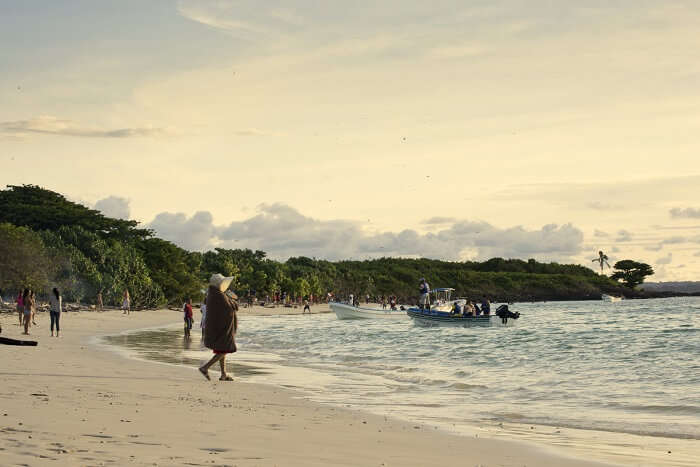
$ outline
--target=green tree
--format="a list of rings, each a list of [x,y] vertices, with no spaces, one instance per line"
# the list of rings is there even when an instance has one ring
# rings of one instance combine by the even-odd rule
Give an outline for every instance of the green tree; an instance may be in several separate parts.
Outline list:
[[[152,236],[152,231],[145,229],[137,229],[138,222],[134,221],[108,218],[98,211],[70,201],[58,193],[33,185],[10,186],[5,190],[0,190],[0,222],[6,222],[21,226],[26,226],[36,231],[49,230],[56,230],[62,226],[78,226],[104,237],[124,239],[140,239]]]
[[[294,291],[295,295],[299,295],[303,297],[308,296],[310,292],[310,286],[307,280],[301,277],[299,277],[294,283]]]
[[[168,303],[181,304],[186,298],[199,299],[203,298],[202,290],[204,282],[199,276],[199,264],[202,260],[196,255],[192,254],[170,242],[156,238],[149,238],[138,243],[138,247],[149,271],[150,276],[163,292]]]
[[[0,223],[0,288],[4,289],[17,290],[21,288],[30,288],[41,292],[48,284],[50,267],[48,253],[40,236],[28,228],[15,226],[8,223]]]
[[[648,264],[630,260],[621,260],[614,264],[614,271],[610,278],[616,281],[621,282],[627,287],[634,288],[643,283],[646,277],[654,274],[652,267]]]

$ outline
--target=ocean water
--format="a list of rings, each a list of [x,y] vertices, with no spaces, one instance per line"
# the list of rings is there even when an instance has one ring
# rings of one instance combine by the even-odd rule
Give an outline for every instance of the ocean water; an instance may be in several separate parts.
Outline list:
[[[523,314],[515,327],[472,328],[418,327],[409,319],[340,321],[332,314],[254,317],[241,316],[238,351],[229,361],[243,366],[232,370],[250,381],[276,384],[300,390],[311,400],[401,417],[467,433],[470,427],[512,424],[591,430],[687,440],[697,446],[700,439],[700,298],[676,298],[653,300],[632,300],[615,303],[593,302],[556,302],[512,305],[511,309]],[[198,329],[192,342],[184,344],[180,324],[175,327],[111,337],[109,342],[127,347],[144,357],[163,359],[165,346],[168,362],[194,365],[209,357],[210,351],[200,348]]]

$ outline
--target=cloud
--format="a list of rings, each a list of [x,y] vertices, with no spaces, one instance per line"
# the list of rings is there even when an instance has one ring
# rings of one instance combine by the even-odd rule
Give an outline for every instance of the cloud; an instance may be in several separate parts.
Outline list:
[[[670,252],[665,256],[657,259],[656,262],[657,265],[667,265],[671,263],[672,261],[672,253]]]
[[[697,252],[692,256],[696,257],[700,257],[700,251],[698,252]]]
[[[216,241],[216,229],[213,225],[213,217],[209,212],[201,211],[188,218],[185,214],[179,213],[170,213],[164,212],[157,215],[154,219],[147,227],[153,229],[158,236],[170,241],[188,250],[205,250],[213,248]]]
[[[645,249],[645,250],[650,251],[660,251],[662,248],[663,250],[663,244],[659,244],[655,245],[646,246]]]
[[[700,209],[692,208],[687,208],[683,209],[676,207],[677,208],[672,208],[669,212],[672,218],[683,218],[700,219]]]
[[[453,217],[446,217],[436,216],[425,220],[421,222],[422,224],[427,225],[432,225],[447,224],[456,222],[457,219]]]
[[[618,242],[629,242],[633,240],[633,236],[632,233],[626,230],[622,229],[623,230],[619,230],[617,234],[618,236],[615,240]]]
[[[595,229],[594,232],[594,236],[600,238],[606,238],[610,236],[608,233],[597,229]]]
[[[350,220],[320,220],[305,216],[296,209],[281,203],[259,205],[256,214],[246,219],[221,226],[214,225],[211,213],[201,211],[190,219],[184,214],[160,213],[149,226],[162,237],[188,249],[202,250],[217,247],[263,249],[272,257],[281,259],[300,255],[334,260],[353,258],[357,259],[390,256],[439,258],[447,260],[484,259],[496,256],[511,258],[526,258],[535,257],[546,260],[568,260],[582,251],[583,233],[571,224],[560,225],[548,224],[537,230],[529,230],[522,227],[498,228],[487,223],[462,220],[449,222],[445,218],[444,229],[424,234],[408,229],[398,232],[371,233],[364,230],[362,223]]]
[[[8,121],[0,122],[0,134],[17,137],[40,134],[77,137],[102,138],[122,138],[141,137],[160,136],[166,133],[165,129],[150,127],[138,127],[106,129],[84,126],[72,121],[51,116],[41,116],[25,120]]]
[[[611,211],[623,209],[622,206],[612,204],[604,202],[598,201],[587,202],[586,207],[591,209],[599,211]]]
[[[95,203],[95,209],[101,211],[105,216],[120,219],[130,219],[130,203],[128,199],[116,196],[110,196],[100,200]]]
[[[664,244],[675,244],[686,243],[687,241],[688,240],[684,237],[680,236],[676,236],[668,238],[662,240],[661,243]]]
[[[240,136],[270,136],[274,135],[274,133],[267,131],[255,128],[245,128],[243,129],[233,130],[233,134]]]

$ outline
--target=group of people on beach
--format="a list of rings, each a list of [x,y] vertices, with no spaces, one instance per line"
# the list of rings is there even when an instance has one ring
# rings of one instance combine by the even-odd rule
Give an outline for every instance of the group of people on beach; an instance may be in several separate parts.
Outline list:
[[[18,313],[19,325],[23,326],[24,330],[23,334],[30,335],[29,331],[32,325],[37,325],[36,320],[37,303],[35,291],[25,287],[24,290],[20,290],[16,299],[16,308]],[[54,328],[55,330],[55,336],[59,338],[60,330],[60,319],[63,309],[62,298],[60,293],[56,287],[52,291],[49,295],[49,304],[51,336],[54,336]]]
[[[380,299],[382,307],[382,309],[386,309],[388,305],[391,310],[397,310],[397,306],[398,300],[396,296],[394,295],[388,296],[390,297],[382,296]]]

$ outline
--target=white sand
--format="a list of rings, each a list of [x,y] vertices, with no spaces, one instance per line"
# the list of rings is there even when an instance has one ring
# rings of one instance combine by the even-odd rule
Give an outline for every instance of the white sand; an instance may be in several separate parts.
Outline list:
[[[269,386],[246,383],[243,377],[232,382],[218,382],[216,371],[211,371],[213,382],[206,381],[195,369],[134,360],[91,343],[92,336],[177,322],[181,316],[174,311],[136,312],[127,317],[116,311],[68,313],[62,315],[63,335],[58,339],[49,337],[47,313],[38,314],[39,326],[32,329],[32,339],[39,340],[39,347],[0,346],[0,465],[124,465],[355,466],[592,466],[601,464],[565,457],[530,444],[502,440],[453,436],[428,427],[307,402],[293,392]],[[15,313],[0,316],[5,337],[22,338]]]

